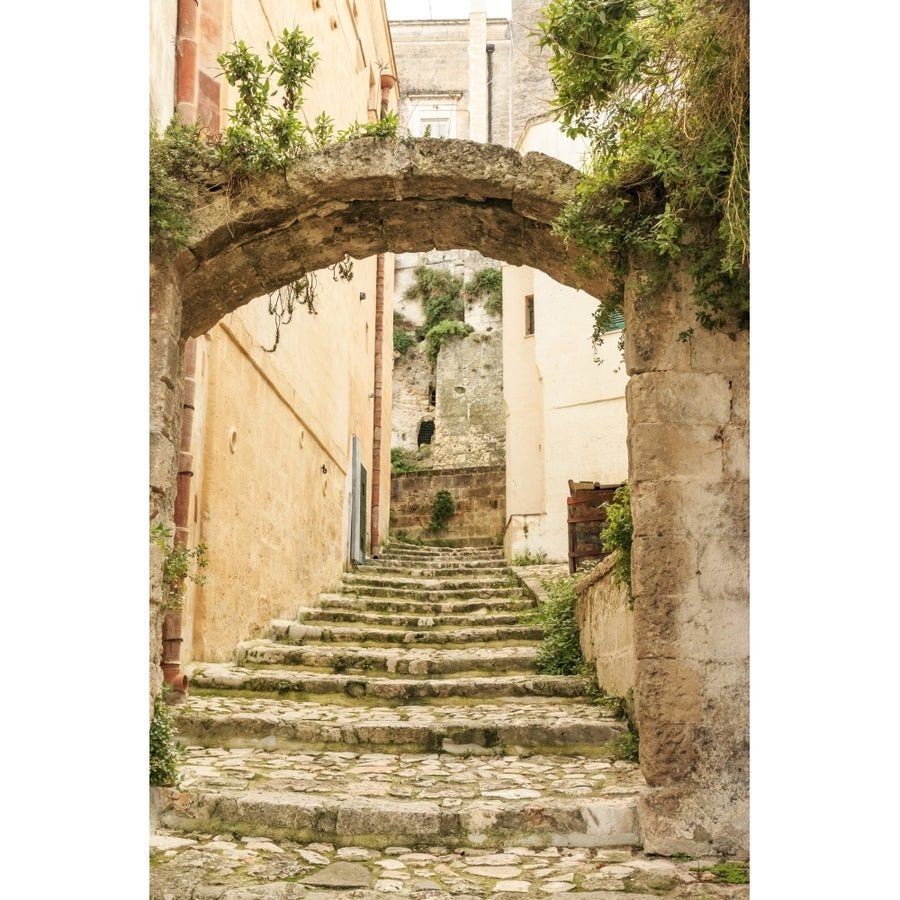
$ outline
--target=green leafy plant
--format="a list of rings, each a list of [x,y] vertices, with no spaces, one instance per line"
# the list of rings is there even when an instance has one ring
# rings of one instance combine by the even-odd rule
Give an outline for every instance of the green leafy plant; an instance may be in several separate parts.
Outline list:
[[[502,315],[502,273],[500,269],[492,267],[487,267],[477,271],[471,283],[465,286],[464,291],[467,297],[474,298],[482,294],[487,294],[484,304],[485,310],[492,315]]]
[[[598,344],[613,312],[620,312],[632,257],[639,253],[641,267],[652,271],[644,284],[634,285],[638,296],[649,296],[670,273],[672,262],[684,255],[693,281],[698,323],[704,328],[724,330],[733,337],[749,324],[749,4],[741,0],[549,0],[539,24],[539,45],[551,52],[550,67],[557,90],[556,112],[568,136],[587,138],[591,155],[575,196],[556,223],[557,232],[605,261],[612,276],[612,289],[601,298],[594,338]]]
[[[337,143],[366,137],[385,138],[396,137],[399,121],[396,113],[390,112],[374,122],[360,123],[356,122],[339,132],[336,139]]]
[[[612,570],[613,583],[625,588],[629,604],[633,608],[631,573],[631,552],[633,536],[633,522],[630,503],[630,494],[628,485],[626,481],[616,490],[612,500],[607,505],[607,525],[599,534],[605,552],[615,553]]]
[[[178,787],[180,783],[179,765],[184,758],[186,752],[184,746],[176,741],[174,722],[164,696],[172,687],[165,683],[154,701],[154,711],[149,730],[149,785]]]
[[[159,522],[150,532],[151,540],[159,546],[165,553],[163,565],[163,599],[168,609],[181,609],[187,580],[201,586],[206,583],[206,578],[199,570],[208,566],[206,543],[201,543],[192,548],[188,548],[172,544],[172,531]]]
[[[440,530],[445,528],[449,520],[455,513],[455,505],[451,494],[445,490],[439,490],[433,500],[429,525],[429,529],[434,530]]]
[[[197,204],[202,192],[202,181],[213,163],[213,155],[202,139],[199,126],[182,124],[173,117],[161,135],[155,122],[150,124],[149,171],[149,211],[150,243],[167,243],[172,247],[185,246],[190,236],[190,224],[187,213],[189,209]]]
[[[423,471],[422,467],[418,464],[414,451],[410,451],[403,448],[395,447],[391,449],[391,474],[403,474]]]
[[[621,733],[616,740],[614,747],[614,751],[616,758],[631,762],[639,762],[639,735],[630,729]]]
[[[579,579],[570,577],[562,577],[542,582],[548,597],[538,605],[534,618],[544,633],[537,655],[536,663],[538,671],[544,674],[573,675],[583,674],[585,666],[579,639],[579,628],[575,618],[575,604],[578,599],[574,589]]]
[[[313,42],[296,27],[292,32],[285,28],[280,41],[266,45],[269,61],[265,63],[241,41],[237,41],[229,52],[218,55],[217,60],[229,85],[238,88],[238,97],[217,147],[220,164],[224,170],[243,174],[265,172],[285,165],[310,146],[310,138],[330,136],[326,119],[320,120],[318,136],[298,115],[303,103],[303,90],[310,82],[318,64],[319,54],[312,49]],[[271,80],[276,76],[282,99],[281,108],[270,102],[278,91],[272,89]]]
[[[401,356],[404,356],[410,348],[416,344],[415,338],[406,330],[395,326],[393,329],[393,350]]]
[[[474,331],[473,326],[463,322],[446,320],[431,328],[426,335],[426,356],[433,369],[436,364],[440,350],[451,340],[469,335]]]
[[[433,268],[426,266],[418,266],[415,271],[415,281],[404,293],[405,299],[420,299],[426,319],[417,330],[417,337],[422,340],[432,328],[444,321],[450,320],[464,322],[465,309],[462,297],[463,280],[442,269]]]
[[[523,553],[513,556],[513,565],[518,566],[522,566],[541,565],[545,563],[547,559],[547,552],[542,549],[538,550],[533,553],[530,549],[526,549]]]

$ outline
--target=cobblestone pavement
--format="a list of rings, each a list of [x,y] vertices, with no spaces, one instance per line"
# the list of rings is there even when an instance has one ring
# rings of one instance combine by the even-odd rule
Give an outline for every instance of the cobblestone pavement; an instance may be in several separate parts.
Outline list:
[[[387,848],[383,851],[318,842],[304,844],[261,837],[172,832],[161,829],[150,838],[151,900],[377,900],[406,897],[418,900],[511,900],[526,897],[548,897],[559,894],[582,900],[624,900],[635,897],[654,897],[746,900],[750,886],[718,883],[712,869],[719,859],[675,860],[648,857],[630,849],[504,847],[503,851],[454,850],[439,846]]]

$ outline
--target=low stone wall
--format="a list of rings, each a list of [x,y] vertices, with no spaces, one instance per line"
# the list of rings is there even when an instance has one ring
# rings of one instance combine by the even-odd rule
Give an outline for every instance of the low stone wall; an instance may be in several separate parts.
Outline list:
[[[479,546],[501,544],[505,523],[505,505],[506,477],[505,467],[475,467],[424,471],[391,476],[390,533],[405,532],[410,539],[429,541],[438,540],[458,545]],[[436,531],[428,529],[435,495],[442,490],[449,491],[454,503],[455,513],[448,522],[446,528]]]
[[[580,630],[580,644],[585,660],[595,665],[599,686],[609,695],[623,697],[635,687],[636,657],[634,637],[634,613],[629,607],[625,589],[613,584],[612,573],[613,559],[609,557],[600,562],[575,588],[578,598],[575,609],[576,620]]]

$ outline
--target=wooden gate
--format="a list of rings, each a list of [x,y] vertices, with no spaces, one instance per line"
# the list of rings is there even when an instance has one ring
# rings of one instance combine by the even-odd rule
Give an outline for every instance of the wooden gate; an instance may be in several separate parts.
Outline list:
[[[599,560],[610,554],[603,552],[600,533],[606,526],[606,508],[604,504],[611,501],[619,485],[602,485],[595,482],[577,482],[568,480],[570,495],[567,499],[568,546],[568,561],[570,574],[574,574],[580,562],[587,560]]]

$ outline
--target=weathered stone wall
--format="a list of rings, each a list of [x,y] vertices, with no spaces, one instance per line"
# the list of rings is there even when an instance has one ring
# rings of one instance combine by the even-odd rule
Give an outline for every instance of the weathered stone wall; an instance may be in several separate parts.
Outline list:
[[[449,541],[459,545],[484,546],[501,542],[505,518],[505,469],[500,466],[430,471],[395,475],[391,478],[391,533],[403,531],[412,539]],[[456,511],[445,529],[431,532],[428,527],[435,495],[442,490],[448,491],[453,499]]]
[[[149,528],[161,523],[174,530],[174,509],[176,488],[177,452],[181,429],[183,385],[183,361],[184,341],[180,337],[182,310],[178,279],[178,267],[172,261],[156,256],[150,263],[149,330],[150,345],[149,370]],[[152,721],[154,700],[163,681],[160,666],[162,648],[162,579],[163,551],[151,541],[149,547],[149,641],[149,713]]]
[[[609,557],[600,562],[575,588],[578,598],[575,609],[576,620],[580,630],[580,644],[585,661],[594,664],[599,685],[608,695],[622,697],[634,688],[636,667],[634,636],[634,615],[628,604],[627,591],[613,583],[612,574],[613,559]]]
[[[639,297],[630,282],[626,290],[626,364],[631,377],[627,389],[630,491],[634,523],[632,574],[637,665],[634,706],[640,733],[640,762],[650,790],[641,800],[641,825],[645,851],[667,855],[715,853],[743,856],[749,855],[749,544],[749,337],[743,332],[731,341],[725,334],[708,332],[697,325],[689,277],[682,272],[654,297]],[[677,340],[680,332],[693,327],[694,335],[686,344]]]
[[[432,467],[444,469],[477,466],[503,467],[505,463],[505,410],[503,400],[502,336],[497,332],[489,334],[475,332],[464,338],[454,339],[444,344],[438,356],[436,370],[437,401],[435,412],[435,436],[431,456]]]

